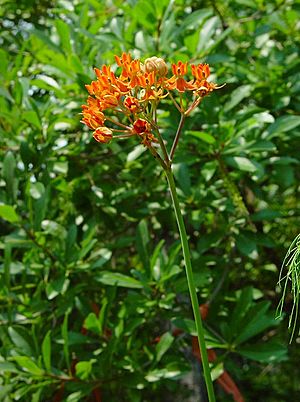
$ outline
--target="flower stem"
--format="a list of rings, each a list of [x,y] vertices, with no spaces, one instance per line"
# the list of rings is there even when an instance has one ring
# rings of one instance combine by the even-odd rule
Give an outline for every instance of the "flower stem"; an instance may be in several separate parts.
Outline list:
[[[209,402],[215,402],[215,398],[213,386],[210,371],[206,347],[204,335],[204,331],[200,312],[192,268],[189,247],[185,226],[179,203],[173,174],[171,168],[165,169],[165,170],[173,203],[174,210],[179,230],[185,265],[188,285],[194,316],[196,326],[199,345],[201,356],[204,375],[208,396]]]
[[[180,120],[175,137],[170,153],[170,159],[172,162],[174,155],[175,151],[180,137],[185,120],[186,116],[185,113],[181,113],[181,117]]]

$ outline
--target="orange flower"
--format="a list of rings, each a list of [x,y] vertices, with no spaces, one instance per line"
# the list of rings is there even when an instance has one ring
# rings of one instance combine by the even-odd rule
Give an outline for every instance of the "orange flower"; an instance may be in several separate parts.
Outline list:
[[[214,83],[206,81],[210,74],[210,69],[208,64],[199,64],[197,65],[191,65],[191,67],[192,73],[194,77],[194,81],[192,84],[194,88],[194,94],[198,96],[203,97],[213,91],[213,90],[222,88],[224,86],[218,86]]]
[[[136,59],[137,60],[132,60],[130,55],[125,53],[123,53],[121,58],[117,56],[115,56],[116,61],[118,65],[118,66],[122,67],[122,72],[120,76],[120,80],[123,81],[128,81],[129,88],[133,88],[138,85],[138,76],[141,71],[140,60]]]
[[[113,137],[112,132],[115,131],[126,134],[115,135],[119,138],[126,138],[136,134],[140,137],[143,144],[149,147],[157,140],[152,132],[151,124],[157,124],[157,105],[164,97],[169,96],[179,111],[187,116],[198,106],[202,98],[218,87],[213,83],[207,81],[210,73],[209,64],[191,65],[193,80],[187,81],[188,63],[180,61],[172,64],[172,78],[167,77],[168,69],[164,60],[156,56],[146,59],[143,65],[137,58],[133,60],[129,53],[123,53],[121,57],[115,56],[116,62],[122,71],[116,75],[108,65],[103,65],[101,69],[95,68],[97,79],[86,86],[89,93],[87,104],[82,106],[83,119],[81,121],[94,131],[94,138],[100,142],[109,142]],[[174,90],[179,92],[192,91],[196,98],[190,103],[184,101],[181,95],[180,106],[170,92]],[[116,128],[110,129],[103,126],[106,119],[111,121]],[[107,109],[111,110],[109,117],[105,114]]]
[[[149,99],[155,99],[159,98],[163,95],[163,91],[162,88],[159,88],[161,82],[156,80],[155,71],[153,71],[149,73],[146,72],[138,77],[138,85],[144,90],[141,94],[141,98],[144,102],[145,101]]]
[[[80,121],[85,124],[90,128],[94,130],[100,126],[104,125],[105,118],[104,114],[99,109],[97,100],[89,96],[88,101],[89,106],[85,105],[82,105],[83,113],[82,111],[83,117],[84,118]]]
[[[138,85],[142,88],[151,88],[155,83],[155,73],[154,71],[150,73],[146,73],[139,75],[138,80]]]
[[[110,66],[103,65],[105,66],[102,67],[102,71],[98,69],[94,69],[100,82],[102,80],[106,85],[109,84],[108,89],[112,92],[118,92],[125,93],[129,91],[130,89],[126,83],[120,79],[116,77],[115,77],[114,73],[110,71]]]
[[[203,81],[198,84],[199,86],[195,89],[194,94],[199,96],[202,97],[206,96],[207,95],[215,89],[217,89],[222,88],[213,83],[209,83],[208,81]]]
[[[137,98],[131,96],[127,96],[124,101],[124,106],[132,113],[137,113],[140,109],[140,105],[138,99],[135,99]]]
[[[195,78],[196,80],[201,81],[205,80],[209,77],[210,73],[210,69],[208,64],[200,64],[196,65],[192,64],[191,67],[192,74]]]
[[[166,82],[167,89],[172,90],[176,89],[180,92],[186,92],[184,91],[193,89],[190,83],[189,83],[185,80],[183,76],[187,73],[187,63],[183,63],[184,62],[180,61],[179,60],[177,64],[172,64],[172,71],[174,75]]]
[[[99,101],[99,106],[101,110],[104,110],[110,108],[114,108],[119,105],[119,100],[121,97],[121,95],[117,93],[118,94],[106,93],[104,92],[101,99]]]
[[[134,132],[137,134],[142,134],[148,132],[150,132],[151,126],[150,128],[150,124],[145,120],[140,118],[136,120],[133,125]]]
[[[182,76],[186,74],[187,72],[187,62],[185,63],[181,62],[183,61],[178,61],[177,65],[176,63],[173,63],[172,66],[172,71],[175,76]]]
[[[151,143],[154,142],[159,142],[151,132],[151,126],[146,120],[139,118],[134,122],[133,127],[133,131],[137,134],[142,138],[142,143],[144,146],[151,147]]]
[[[110,142],[113,137],[113,131],[106,127],[100,127],[96,129],[93,134],[93,138],[98,142],[102,143],[106,143]]]
[[[130,54],[128,54],[124,52],[123,51],[121,58],[120,57],[115,55],[116,63],[117,61],[118,66],[123,66],[123,65],[131,62],[131,58]]]
[[[102,68],[102,70],[95,68],[95,72],[97,76],[97,81],[92,81],[91,85],[85,85],[90,94],[95,96],[100,99],[103,97],[103,94],[107,94],[113,96],[118,100],[121,96],[121,95],[128,92],[128,86],[123,82],[115,77],[114,73],[110,71],[110,67],[105,65]]]

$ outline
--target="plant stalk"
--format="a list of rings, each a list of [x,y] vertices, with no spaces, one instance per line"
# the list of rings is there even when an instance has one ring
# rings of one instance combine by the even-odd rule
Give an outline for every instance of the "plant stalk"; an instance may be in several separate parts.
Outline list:
[[[180,120],[175,137],[170,153],[170,159],[172,162],[174,155],[175,151],[180,137],[184,123],[186,117],[185,113],[181,113],[181,117]]]
[[[202,362],[204,377],[206,385],[209,402],[215,402],[215,398],[209,365],[205,341],[204,332],[198,301],[192,268],[189,247],[186,230],[178,199],[173,173],[171,168],[165,169],[165,170],[173,203],[174,210],[180,235],[181,242],[185,265],[188,285],[196,327],[198,339]]]

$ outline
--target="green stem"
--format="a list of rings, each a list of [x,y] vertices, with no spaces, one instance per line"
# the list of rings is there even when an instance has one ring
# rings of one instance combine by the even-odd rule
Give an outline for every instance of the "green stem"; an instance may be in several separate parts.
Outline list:
[[[213,386],[210,371],[206,347],[204,335],[204,331],[200,312],[192,268],[189,247],[185,226],[178,199],[175,182],[171,168],[165,170],[168,181],[174,208],[176,218],[179,230],[186,271],[187,280],[188,284],[197,332],[199,345],[201,356],[204,375],[208,394],[209,402],[215,402],[215,398]]]

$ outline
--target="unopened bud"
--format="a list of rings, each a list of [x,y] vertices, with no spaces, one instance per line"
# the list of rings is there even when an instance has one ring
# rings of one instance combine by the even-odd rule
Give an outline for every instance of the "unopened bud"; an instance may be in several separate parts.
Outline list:
[[[144,71],[148,73],[150,73],[154,71],[160,76],[163,76],[167,74],[168,70],[167,66],[164,60],[155,56],[146,59],[144,63]]]
[[[133,125],[134,132],[137,134],[141,134],[145,133],[150,132],[151,129],[150,124],[145,120],[140,118],[136,120]]]

